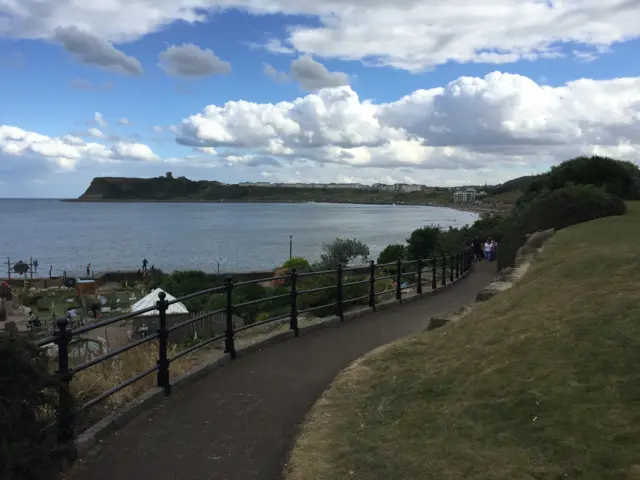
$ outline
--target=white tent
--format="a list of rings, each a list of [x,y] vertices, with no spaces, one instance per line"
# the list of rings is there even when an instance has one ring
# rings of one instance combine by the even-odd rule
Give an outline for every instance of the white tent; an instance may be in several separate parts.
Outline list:
[[[144,309],[155,306],[159,299],[158,295],[163,291],[166,295],[166,300],[169,301],[175,300],[175,297],[159,288],[157,288],[131,306],[131,312]],[[167,315],[181,315],[188,314],[189,312],[185,305],[180,302],[169,305],[167,311]],[[159,316],[159,310],[155,309],[139,315],[137,316]]]

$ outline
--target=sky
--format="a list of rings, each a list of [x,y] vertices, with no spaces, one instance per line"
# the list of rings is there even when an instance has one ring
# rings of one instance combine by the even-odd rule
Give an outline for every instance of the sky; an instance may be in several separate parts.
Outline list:
[[[171,171],[174,176],[222,181],[406,183],[448,186],[498,183],[518,176],[540,172],[574,156],[598,154],[640,163],[640,0],[393,0],[91,0],[0,0],[0,198],[68,198],[80,196],[95,176],[154,177]]]

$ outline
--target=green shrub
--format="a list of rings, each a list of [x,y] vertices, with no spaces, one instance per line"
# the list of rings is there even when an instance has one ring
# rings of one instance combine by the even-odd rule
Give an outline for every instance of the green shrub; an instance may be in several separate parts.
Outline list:
[[[414,260],[421,257],[425,259],[430,258],[438,253],[440,246],[441,229],[437,226],[426,226],[413,231],[407,241],[407,255],[409,260]]]
[[[386,246],[379,255],[377,261],[378,264],[384,264],[394,262],[398,260],[406,260],[407,256],[407,247],[402,244],[392,244]]]
[[[504,226],[504,236],[498,250],[498,267],[503,268],[514,264],[516,252],[525,242],[526,234],[551,228],[559,229],[598,218],[623,214],[627,211],[624,202],[620,197],[606,193],[604,189],[588,185],[570,185],[553,191],[535,199],[506,219]]]
[[[626,200],[640,200],[640,169],[633,163],[600,156],[592,156],[590,157],[580,157],[566,161],[554,167],[546,174],[542,175],[526,189],[524,202],[533,195],[555,190],[562,188],[570,184],[591,185],[603,188],[605,192],[618,196]]]
[[[303,272],[308,271],[312,268],[309,263],[306,259],[299,257],[293,257],[286,261],[282,266],[284,268],[291,269],[295,268],[297,272]]]
[[[55,418],[57,399],[56,380],[48,371],[45,357],[41,350],[32,344],[16,336],[0,333],[0,480],[55,478],[57,451],[55,430],[46,428]]]

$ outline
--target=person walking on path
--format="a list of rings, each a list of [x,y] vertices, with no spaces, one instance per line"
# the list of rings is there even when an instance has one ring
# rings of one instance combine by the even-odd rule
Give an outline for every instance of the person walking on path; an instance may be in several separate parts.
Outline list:
[[[487,262],[491,262],[491,239],[487,239],[484,244],[484,257]]]
[[[482,252],[482,243],[480,239],[476,236],[473,240],[474,261],[477,262],[481,260],[483,255]]]

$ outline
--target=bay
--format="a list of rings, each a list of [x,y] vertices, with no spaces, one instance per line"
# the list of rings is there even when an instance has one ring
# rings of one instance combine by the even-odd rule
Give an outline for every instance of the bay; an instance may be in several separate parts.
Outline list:
[[[284,262],[289,256],[289,235],[292,235],[293,255],[303,257],[311,261],[319,258],[323,244],[338,237],[356,238],[369,245],[373,260],[387,244],[403,242],[414,229],[430,224],[458,227],[471,223],[477,218],[476,214],[442,207],[303,203],[283,204],[215,203],[68,203],[54,200],[0,199],[0,262],[35,259],[39,261],[38,277],[46,275],[52,264],[54,277],[66,270],[69,275],[80,274],[89,262],[96,273],[115,270],[134,270],[140,268],[143,258],[164,271],[195,269],[207,271],[238,272],[270,270]],[[6,276],[6,266],[0,276]]]

